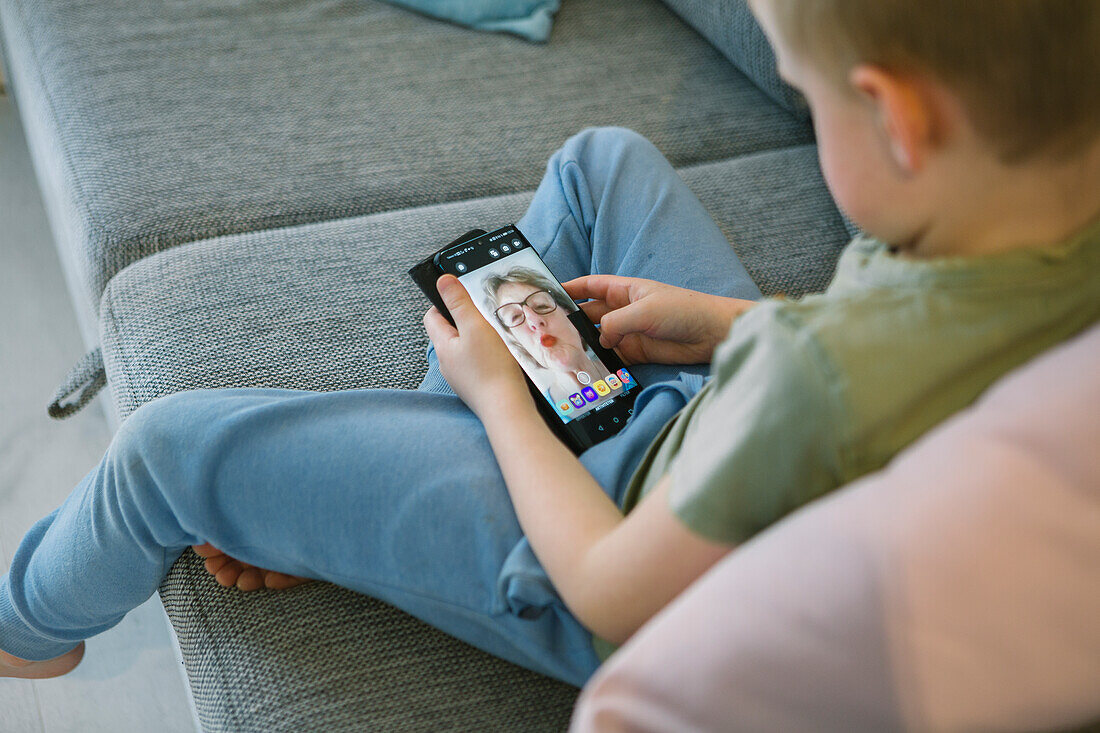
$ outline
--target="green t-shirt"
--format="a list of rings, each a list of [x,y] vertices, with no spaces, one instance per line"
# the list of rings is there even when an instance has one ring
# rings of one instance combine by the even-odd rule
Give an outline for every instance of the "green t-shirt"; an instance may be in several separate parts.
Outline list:
[[[827,292],[794,301],[766,299],[735,321],[725,341],[715,351],[709,383],[663,428],[630,480],[622,508],[626,513],[669,472],[671,509],[689,528],[708,539],[738,544],[819,496],[879,468],[930,428],[975,400],[996,378],[1100,319],[1100,221],[1059,246],[979,256],[914,259],[895,254],[882,242],[858,237],[844,251]],[[615,647],[598,639],[596,650],[604,659]]]

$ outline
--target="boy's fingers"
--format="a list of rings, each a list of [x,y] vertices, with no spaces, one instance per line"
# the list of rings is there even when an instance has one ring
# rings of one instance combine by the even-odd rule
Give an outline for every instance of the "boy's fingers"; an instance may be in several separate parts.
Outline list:
[[[599,324],[604,315],[611,310],[603,300],[591,300],[578,305],[582,310],[593,323]]]
[[[590,285],[588,281],[594,276],[582,276],[562,283],[563,287],[570,296],[572,298],[576,300],[585,300],[593,297],[589,292]]]
[[[614,288],[627,289],[632,278],[615,275],[587,275],[562,283],[566,291],[574,300],[591,299],[607,300],[608,293]]]
[[[423,324],[428,335],[433,344],[438,345],[447,339],[459,336],[457,331],[443,316],[433,305],[425,314],[423,318]]]
[[[652,323],[647,310],[642,303],[636,303],[612,310],[603,316],[600,321],[601,343],[606,347],[615,347],[627,335],[633,333],[644,333],[651,327]]]

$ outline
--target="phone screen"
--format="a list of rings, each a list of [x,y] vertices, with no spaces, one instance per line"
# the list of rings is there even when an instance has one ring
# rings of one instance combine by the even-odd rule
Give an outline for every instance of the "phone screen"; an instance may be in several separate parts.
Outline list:
[[[562,423],[589,422],[588,417],[599,413],[618,414],[619,410],[606,410],[638,386],[633,377],[610,352],[598,345],[598,333],[587,317],[566,292],[522,234],[513,227],[506,227],[462,243],[439,253],[437,263],[441,270],[456,275],[481,313],[498,332],[537,390],[552,407]],[[617,416],[610,419],[619,424]]]

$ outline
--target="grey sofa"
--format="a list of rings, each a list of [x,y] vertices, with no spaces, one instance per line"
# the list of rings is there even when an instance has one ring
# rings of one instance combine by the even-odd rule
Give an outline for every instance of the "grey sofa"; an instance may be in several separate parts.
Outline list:
[[[566,0],[548,45],[468,31],[371,0],[197,0],[185,3],[55,0],[0,0],[0,32],[11,89],[21,115],[88,353],[50,405],[57,417],[81,408],[104,383],[117,420],[156,397],[191,388],[258,386],[319,390],[417,386],[424,371],[423,300],[404,273],[414,260],[471,227],[492,228],[520,218],[552,152],[571,135],[593,124],[627,126],[652,139],[701,198],[765,293],[801,294],[823,288],[850,232],[820,179],[809,119],[797,95],[778,83],[764,39],[739,0]],[[383,603],[319,582],[288,591],[245,594],[218,587],[189,551],[177,563],[159,591],[179,641],[201,723],[207,731],[358,730],[565,730],[578,690],[488,656]]]

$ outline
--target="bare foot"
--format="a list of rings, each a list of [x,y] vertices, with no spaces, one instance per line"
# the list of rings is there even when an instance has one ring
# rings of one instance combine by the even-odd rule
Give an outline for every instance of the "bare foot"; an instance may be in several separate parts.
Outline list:
[[[196,553],[205,559],[205,569],[212,574],[220,585],[227,587],[235,586],[242,591],[252,591],[264,588],[279,590],[286,589],[309,582],[310,579],[277,572],[261,568],[241,562],[227,555],[211,545],[207,544],[191,546]]]
[[[30,679],[41,679],[57,677],[66,674],[77,666],[83,658],[85,650],[85,642],[81,642],[72,650],[56,658],[40,661],[33,661],[23,660],[0,650],[0,677],[6,677]]]

